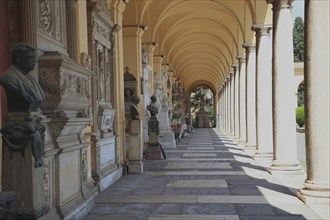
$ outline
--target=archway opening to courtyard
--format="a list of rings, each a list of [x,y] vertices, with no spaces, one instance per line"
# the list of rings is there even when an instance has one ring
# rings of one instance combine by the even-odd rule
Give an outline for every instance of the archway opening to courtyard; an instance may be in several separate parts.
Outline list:
[[[210,88],[209,88],[205,86],[198,86],[193,89],[190,95],[191,112],[193,125],[196,128],[205,128],[214,127],[215,125],[215,119],[214,114],[215,116],[214,103],[214,97],[213,93]]]

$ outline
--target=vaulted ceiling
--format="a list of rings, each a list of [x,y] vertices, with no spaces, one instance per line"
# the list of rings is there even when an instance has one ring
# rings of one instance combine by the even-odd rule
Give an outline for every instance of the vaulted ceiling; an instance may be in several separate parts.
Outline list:
[[[267,4],[265,0],[130,0],[126,6],[124,13],[123,25],[144,24],[149,27],[143,36],[143,42],[158,42],[159,46],[155,49],[154,54],[161,54],[166,56],[163,62],[171,64],[172,68],[180,78],[184,86],[186,91],[190,92],[194,87],[202,85],[209,87],[214,93],[218,92],[228,73],[233,71],[231,65],[237,63],[236,56],[245,54],[241,44],[254,42],[254,34],[251,30],[252,24],[267,24],[271,23],[271,5]]]

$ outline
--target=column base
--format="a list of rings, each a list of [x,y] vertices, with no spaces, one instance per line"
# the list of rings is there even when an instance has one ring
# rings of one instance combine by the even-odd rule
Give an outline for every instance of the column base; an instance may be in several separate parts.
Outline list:
[[[304,174],[304,172],[299,164],[299,162],[298,161],[294,163],[282,162],[274,160],[268,171],[268,172],[272,174],[276,174],[285,175],[285,174],[296,175]]]
[[[245,153],[251,156],[255,154],[256,148],[256,146],[246,144],[244,148],[243,149],[244,153]]]
[[[138,174],[143,173],[143,164],[141,160],[130,160],[128,166],[128,173]]]
[[[329,185],[313,183],[312,181],[306,180],[304,184],[305,187],[298,192],[298,197],[303,201],[306,203],[311,204],[330,204],[330,187]]]
[[[241,148],[245,148],[246,144],[246,142],[241,140],[239,140],[237,146]]]
[[[257,160],[262,159],[260,160],[265,159],[272,159],[273,157],[273,152],[262,152],[257,150],[253,156],[254,159]]]
[[[238,137],[234,137],[233,142],[234,144],[238,144],[239,142],[239,138]]]
[[[317,191],[304,188],[305,189],[301,189],[300,192],[297,193],[298,198],[307,204],[326,204],[330,205],[330,195],[329,191]]]

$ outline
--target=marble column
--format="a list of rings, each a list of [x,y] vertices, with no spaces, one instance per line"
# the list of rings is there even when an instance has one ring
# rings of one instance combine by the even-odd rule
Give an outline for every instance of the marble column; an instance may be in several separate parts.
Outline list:
[[[257,141],[257,149],[254,158],[268,158],[273,156],[273,148],[272,115],[272,81],[271,58],[271,44],[270,37],[271,25],[259,24],[261,25],[253,25],[252,30],[256,32],[256,89],[257,87],[256,96],[256,101]]]
[[[273,5],[273,61],[272,65],[273,83],[272,89],[273,103],[273,135],[274,155],[272,164],[270,168],[270,172],[278,171],[282,172],[289,171],[299,171],[301,168],[297,159],[296,131],[295,112],[295,105],[296,101],[294,88],[294,74],[292,30],[292,25],[291,0],[276,0],[270,1]]]
[[[230,76],[228,73],[227,77],[226,88],[226,124],[227,122],[226,131],[227,135],[230,135],[230,128],[231,130],[230,121]]]
[[[230,74],[230,135],[231,139],[234,139],[235,125],[235,117],[234,119],[235,111],[235,105],[234,101],[235,91],[235,84],[234,73],[232,72],[228,73]]]
[[[256,87],[255,70],[256,62],[255,45],[249,44],[244,44],[243,46],[246,50],[246,147],[253,148],[257,147],[256,146]]]
[[[330,147],[329,136],[330,132],[329,125],[330,105],[329,84],[330,78],[329,61],[330,57],[329,50],[324,48],[329,48],[329,19],[323,19],[329,15],[329,10],[330,6],[329,1],[317,1],[305,0],[305,61],[304,66],[305,104],[306,149],[307,165],[307,178],[304,184],[305,187],[300,191],[300,198],[307,203],[311,204],[315,203],[328,205],[329,208],[330,198]]]
[[[243,56],[237,56],[239,69],[239,135],[240,133],[238,145],[241,147],[244,147],[246,143],[246,68],[245,57]]]
[[[239,124],[239,76],[238,65],[236,64],[231,66],[234,68],[233,69],[234,79],[234,142],[237,143],[238,143],[239,137],[239,129],[240,131]]]
[[[221,133],[224,129],[224,85],[222,85],[221,88],[220,95],[221,93],[220,98],[220,125]]]
[[[66,21],[67,41],[67,50],[70,58],[75,61],[77,62],[77,39],[78,41],[77,34],[77,12],[76,14],[77,8],[77,0],[66,0]]]

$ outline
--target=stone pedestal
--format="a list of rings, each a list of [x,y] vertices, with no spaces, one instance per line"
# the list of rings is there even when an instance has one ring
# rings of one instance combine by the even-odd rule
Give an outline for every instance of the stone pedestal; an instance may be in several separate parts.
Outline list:
[[[143,146],[141,146],[141,143],[143,143],[141,139],[143,138],[141,134],[142,126],[142,122],[138,119],[133,119],[129,120],[130,127],[129,125],[128,143],[128,159],[129,157],[128,172],[131,173],[143,173],[143,165],[142,161],[143,157]]]
[[[168,115],[169,110],[168,106],[162,106],[162,108],[158,116],[160,126],[159,137],[159,141],[163,148],[176,148],[176,144],[174,135],[170,128],[169,121],[169,113]]]
[[[146,151],[145,150],[146,160],[160,160],[161,158],[161,151],[158,139],[159,127],[159,122],[156,117],[157,116],[151,116],[149,121],[148,124],[148,130],[149,138],[148,147]]]
[[[50,208],[46,200],[46,194],[44,190],[45,186],[44,177],[44,171],[43,166],[35,167],[35,158],[33,157],[32,142],[29,138],[29,134],[26,133],[27,143],[23,144],[21,150],[14,152],[4,140],[3,168],[3,191],[13,191],[17,192],[17,197],[12,203],[12,209],[11,211],[13,219],[23,218],[26,219],[36,219],[48,213]],[[9,113],[7,117],[7,122],[5,123],[3,129],[9,123],[15,126],[16,133],[10,135],[10,136],[15,135],[17,136],[16,140],[24,140],[23,133],[19,133],[16,129],[23,131],[21,129],[28,125],[27,118],[29,117],[35,119],[41,116],[37,113],[27,113]]]

